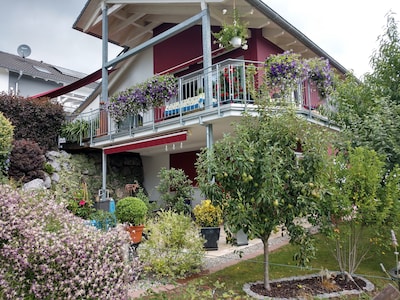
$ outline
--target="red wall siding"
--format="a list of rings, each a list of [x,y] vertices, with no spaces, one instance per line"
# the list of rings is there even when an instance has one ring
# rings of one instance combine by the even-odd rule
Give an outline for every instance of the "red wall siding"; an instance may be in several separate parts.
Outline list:
[[[195,180],[196,175],[197,176],[195,168],[195,164],[197,157],[197,153],[199,153],[199,151],[189,151],[191,152],[186,152],[174,154],[170,154],[170,168],[181,169],[183,170],[190,180],[192,180],[194,187],[195,185],[196,187],[197,183]]]
[[[190,68],[177,75],[181,75],[195,71],[202,68],[202,64],[197,63],[202,61],[202,27],[198,25],[190,28],[154,46],[154,73],[160,73],[168,70],[173,69],[182,64],[181,68],[188,67]],[[260,61],[264,61],[269,54],[282,52],[281,49],[262,37],[262,31],[258,29],[251,29],[251,37],[248,41],[249,48],[246,50],[239,48],[218,56],[212,61],[215,63],[231,58],[244,58],[245,60]],[[174,24],[162,24],[154,30],[155,36],[174,26]],[[218,44],[211,44],[212,51],[218,50]],[[213,27],[211,31],[215,32],[219,31],[220,27]],[[187,62],[197,58],[197,60],[190,63]],[[212,41],[215,39],[212,36]]]

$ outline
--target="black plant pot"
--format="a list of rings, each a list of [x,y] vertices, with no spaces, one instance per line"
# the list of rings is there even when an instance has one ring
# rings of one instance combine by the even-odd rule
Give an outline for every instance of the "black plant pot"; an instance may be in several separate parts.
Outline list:
[[[206,239],[206,242],[204,244],[204,249],[209,250],[218,250],[218,241],[220,237],[220,228],[218,227],[203,227],[202,229],[201,227],[201,232],[202,236]]]

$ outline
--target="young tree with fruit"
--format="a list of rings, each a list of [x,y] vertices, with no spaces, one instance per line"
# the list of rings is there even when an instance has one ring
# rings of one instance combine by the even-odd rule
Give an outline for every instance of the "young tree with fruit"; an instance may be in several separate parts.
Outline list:
[[[197,159],[198,184],[205,195],[222,206],[224,210],[225,221],[233,231],[242,229],[252,238],[258,238],[262,240],[264,247],[265,268],[264,273],[264,287],[270,290],[269,275],[269,251],[268,240],[275,229],[281,225],[290,233],[291,242],[301,244],[301,250],[298,258],[300,263],[306,263],[314,249],[310,241],[311,235],[299,221],[304,218],[314,225],[319,213],[318,208],[318,202],[325,189],[325,174],[328,152],[328,146],[327,139],[330,133],[322,127],[313,125],[289,110],[276,113],[261,105],[258,117],[247,115],[243,117],[241,122],[235,126],[234,134],[225,136],[222,140],[217,141],[212,148],[204,149]]]

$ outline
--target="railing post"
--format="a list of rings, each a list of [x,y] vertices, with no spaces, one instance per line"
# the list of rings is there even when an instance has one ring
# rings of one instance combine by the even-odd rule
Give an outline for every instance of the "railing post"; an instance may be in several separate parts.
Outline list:
[[[243,60],[242,65],[241,75],[242,79],[240,84],[243,86],[243,100],[245,104],[245,107],[247,107],[248,98],[247,93],[247,86],[246,69],[246,64]]]

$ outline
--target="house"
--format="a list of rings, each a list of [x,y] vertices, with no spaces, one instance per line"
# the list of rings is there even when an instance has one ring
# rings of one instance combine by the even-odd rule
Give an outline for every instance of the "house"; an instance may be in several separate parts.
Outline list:
[[[301,54],[304,58],[322,57],[328,60],[337,73],[344,74],[348,71],[335,60],[261,0],[104,0],[88,0],[72,28],[103,40],[102,83],[100,99],[94,94],[78,107],[95,126],[87,135],[87,146],[101,150],[103,154],[103,196],[107,188],[107,183],[105,178],[107,157],[120,152],[135,152],[140,154],[143,162],[145,178],[144,185],[152,200],[160,199],[156,189],[158,182],[157,174],[162,167],[184,169],[189,178],[194,179],[196,154],[202,147],[209,147],[225,133],[232,131],[232,122],[239,120],[244,111],[254,111],[254,104],[246,89],[245,79],[249,65],[261,66],[269,55],[289,51]],[[179,95],[160,107],[129,117],[123,122],[116,123],[102,106],[114,94],[158,74],[173,74],[179,81]],[[214,42],[212,32],[218,32],[223,23],[232,23],[232,11],[239,12],[241,20],[248,24],[247,47],[221,48]],[[308,89],[308,93],[294,95],[297,106],[297,112],[312,121],[328,127],[327,119],[312,110],[319,100],[315,92]],[[107,56],[107,40],[126,49],[117,57],[109,60]],[[89,110],[93,113],[93,118],[88,117]]]
[[[99,84],[94,82],[81,87],[70,92],[63,92],[56,95],[55,90],[59,91],[63,87],[67,86],[87,76],[86,74],[81,73],[58,66],[51,65],[44,62],[30,59],[26,56],[16,55],[0,51],[0,91],[19,95],[25,97],[39,97],[44,93],[49,95],[63,105],[64,109],[67,113],[71,113],[97,88]],[[48,93],[49,89],[52,93]]]

